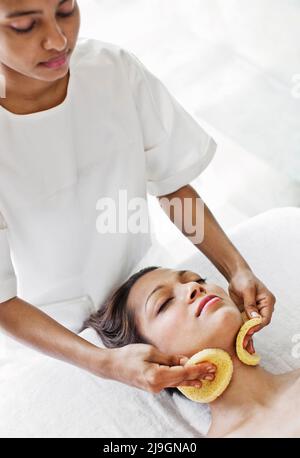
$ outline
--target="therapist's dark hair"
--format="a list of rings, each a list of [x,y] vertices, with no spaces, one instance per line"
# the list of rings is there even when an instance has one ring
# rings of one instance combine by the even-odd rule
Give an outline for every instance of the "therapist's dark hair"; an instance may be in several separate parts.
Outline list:
[[[117,289],[111,295],[98,311],[90,316],[84,323],[83,328],[92,327],[98,334],[106,348],[117,348],[132,344],[140,343],[151,344],[147,339],[140,334],[137,328],[133,312],[127,306],[127,302],[130,291],[135,282],[140,278],[147,273],[159,268],[158,266],[151,266],[142,269],[134,274]],[[165,390],[171,395],[176,391],[179,395],[183,394],[175,388],[170,387]]]

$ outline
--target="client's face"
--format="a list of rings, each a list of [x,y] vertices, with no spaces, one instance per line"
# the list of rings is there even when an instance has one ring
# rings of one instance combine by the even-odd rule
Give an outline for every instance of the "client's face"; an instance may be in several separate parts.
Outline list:
[[[132,287],[128,299],[128,308],[133,310],[136,318],[136,324],[140,333],[157,348],[163,352],[171,354],[184,354],[188,357],[205,348],[221,348],[229,352],[234,348],[235,338],[242,324],[241,314],[234,303],[222,288],[215,284],[204,282],[199,275],[191,271],[179,271],[163,268],[159,268],[142,276]],[[213,295],[219,297],[212,300],[202,309],[201,301],[209,295]]]

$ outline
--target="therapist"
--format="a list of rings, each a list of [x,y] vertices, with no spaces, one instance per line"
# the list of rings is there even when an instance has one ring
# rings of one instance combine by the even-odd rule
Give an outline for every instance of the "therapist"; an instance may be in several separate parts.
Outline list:
[[[131,345],[118,349],[98,348],[65,328],[40,310],[38,305],[88,294],[98,308],[112,290],[122,283],[151,246],[150,233],[123,231],[113,233],[99,233],[96,223],[100,198],[108,198],[117,203],[120,190],[126,191],[128,199],[147,198],[147,192],[158,197],[197,199],[198,195],[189,184],[207,167],[215,152],[215,143],[169,93],[160,81],[131,53],[115,45],[95,40],[79,38],[80,14],[76,0],[0,0],[0,72],[5,94],[0,101],[0,327],[12,336],[47,354],[83,368],[101,377],[113,379],[152,392],[158,392],[168,386],[195,385],[208,374],[207,363],[187,369],[180,355],[165,355],[148,345]],[[205,204],[204,219],[205,227],[204,240],[197,246],[214,264],[228,281],[231,296],[239,307],[263,315],[263,326],[270,323],[275,297],[254,274],[249,266],[227,237]],[[184,216],[190,222],[195,220],[194,209]],[[251,339],[248,335],[247,349],[253,351]]]

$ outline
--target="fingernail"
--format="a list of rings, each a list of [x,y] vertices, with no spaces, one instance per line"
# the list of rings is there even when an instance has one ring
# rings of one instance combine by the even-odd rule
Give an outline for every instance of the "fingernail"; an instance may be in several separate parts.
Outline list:
[[[204,380],[213,380],[214,378],[214,376],[212,375],[206,375],[205,377],[204,375]]]
[[[206,367],[206,369],[215,369],[216,367],[216,366],[212,364],[208,364]]]
[[[254,311],[253,310],[250,314],[250,315],[252,318],[256,317],[260,317],[259,313],[258,313]]]
[[[212,367],[211,367],[206,370],[210,373],[212,373],[216,372],[216,368]]]

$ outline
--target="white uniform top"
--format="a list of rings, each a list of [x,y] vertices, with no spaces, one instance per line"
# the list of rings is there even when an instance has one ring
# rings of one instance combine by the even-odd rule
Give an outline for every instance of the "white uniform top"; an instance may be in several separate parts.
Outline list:
[[[162,195],[177,190],[198,176],[207,166],[213,157],[216,147],[215,142],[177,102],[158,79],[150,73],[133,54],[113,44],[91,39],[80,38],[71,58],[69,86],[66,98],[59,106],[43,111],[25,115],[14,114],[0,106],[0,303],[16,296],[36,305],[90,294],[96,306],[100,306],[109,293],[126,278],[151,245],[151,233],[99,233],[95,223],[100,212],[96,209],[99,198],[109,197],[118,202],[119,190],[126,190],[129,198],[147,198],[147,192],[153,195]]]

